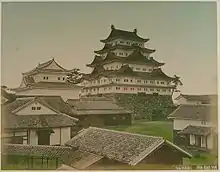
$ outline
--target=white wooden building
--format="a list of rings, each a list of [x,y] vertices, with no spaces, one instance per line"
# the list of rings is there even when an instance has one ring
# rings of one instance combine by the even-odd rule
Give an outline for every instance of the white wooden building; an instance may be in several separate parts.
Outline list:
[[[106,44],[104,46],[101,50],[95,52],[96,54],[94,60],[86,66],[93,68],[92,73],[85,75],[84,78],[82,95],[94,95],[98,94],[119,93],[138,93],[143,92],[149,94],[157,93],[161,95],[171,95],[174,87],[172,83],[173,78],[167,75],[163,72],[161,68],[164,64],[155,60],[151,55],[156,50],[145,48],[144,44],[150,40],[142,38],[137,35],[137,29],[134,29],[134,31],[129,31],[121,30],[117,29],[112,25],[110,34],[107,39],[100,41]]]
[[[79,98],[82,86],[70,84],[66,82],[67,74],[72,70],[69,70],[65,69],[58,64],[54,59],[52,59],[44,63],[38,65],[37,67],[30,71],[23,73],[22,74],[22,80],[20,86],[12,90],[16,92],[16,95],[21,96],[37,96],[41,95],[56,96],[61,96],[64,100]]]
[[[37,97],[32,97],[18,98],[14,101],[6,105],[2,105],[3,134],[2,135],[3,140],[8,143],[17,144],[43,145],[62,145],[71,138],[71,132],[77,125],[78,119],[68,116],[73,114],[72,108],[64,102],[62,98],[57,96],[39,96]]]
[[[175,111],[168,116],[168,119],[172,119],[173,121],[173,139],[174,143],[178,144],[182,144],[187,147],[192,147],[196,149],[209,150],[211,150],[215,148],[217,139],[217,106],[213,105],[180,105]]]

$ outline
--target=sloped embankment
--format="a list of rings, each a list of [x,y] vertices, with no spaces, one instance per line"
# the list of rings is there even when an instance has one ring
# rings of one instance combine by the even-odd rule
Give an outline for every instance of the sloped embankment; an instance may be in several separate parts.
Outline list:
[[[139,119],[158,120],[166,120],[168,115],[173,112],[176,108],[173,103],[172,98],[171,96],[163,95],[156,95],[136,94],[113,94],[115,95],[111,95],[114,99],[117,104],[133,112],[134,114],[134,119]]]

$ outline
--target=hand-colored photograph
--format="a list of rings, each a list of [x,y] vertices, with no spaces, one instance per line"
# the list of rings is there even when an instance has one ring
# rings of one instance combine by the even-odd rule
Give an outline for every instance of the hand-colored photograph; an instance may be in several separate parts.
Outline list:
[[[92,2],[77,2],[2,2],[1,37],[1,170],[8,170],[218,170],[218,103],[217,80],[217,2],[181,1],[142,1],[106,2],[102,1]]]

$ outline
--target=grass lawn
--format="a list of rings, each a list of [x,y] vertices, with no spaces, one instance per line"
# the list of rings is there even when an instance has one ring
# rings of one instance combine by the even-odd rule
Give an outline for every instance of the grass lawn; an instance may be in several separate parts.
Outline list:
[[[132,132],[135,133],[147,135],[158,136],[164,137],[166,139],[170,141],[172,141],[172,122],[170,121],[153,121],[139,120],[137,121],[133,121],[133,124],[129,126],[120,126],[106,127],[109,129],[120,131]]]
[[[133,124],[129,126],[118,126],[108,127],[106,128],[119,131],[123,131],[135,133],[147,135],[160,136],[170,141],[172,141],[173,126],[171,121],[154,121],[140,120],[136,120],[138,121],[133,121]],[[184,159],[184,165],[211,165],[216,164],[217,160],[216,156],[212,154],[202,152],[201,154],[200,152],[200,157],[194,157],[190,159]]]

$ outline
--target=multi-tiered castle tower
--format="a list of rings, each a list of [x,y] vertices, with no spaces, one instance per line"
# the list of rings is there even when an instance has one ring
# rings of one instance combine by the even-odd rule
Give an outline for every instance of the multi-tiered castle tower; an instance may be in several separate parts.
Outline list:
[[[171,95],[172,91],[175,87],[172,83],[173,78],[167,75],[163,72],[161,68],[164,64],[155,60],[151,55],[156,50],[145,48],[145,43],[149,41],[149,39],[145,39],[138,36],[137,29],[132,30],[134,32],[116,29],[112,24],[110,35],[105,39],[100,41],[105,44],[101,50],[95,51],[96,54],[94,60],[86,66],[93,68],[93,71],[89,74],[85,75],[84,78],[85,79],[83,83],[84,87],[82,91],[82,95],[92,95],[114,93],[136,93],[143,92],[149,94],[157,93],[160,95]]]

